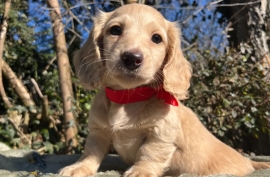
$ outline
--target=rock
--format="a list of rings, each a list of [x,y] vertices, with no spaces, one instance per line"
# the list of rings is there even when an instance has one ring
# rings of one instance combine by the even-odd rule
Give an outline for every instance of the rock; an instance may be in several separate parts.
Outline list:
[[[0,151],[4,151],[12,149],[11,148],[5,144],[1,142],[0,143]]]

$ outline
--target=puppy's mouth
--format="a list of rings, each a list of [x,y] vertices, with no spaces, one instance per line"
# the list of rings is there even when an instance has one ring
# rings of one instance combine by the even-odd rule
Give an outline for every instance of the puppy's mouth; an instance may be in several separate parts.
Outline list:
[[[118,77],[125,79],[142,79],[142,77],[140,73],[141,73],[141,68],[139,68],[132,70],[129,69],[124,66],[118,66],[115,72],[115,76]]]
[[[112,82],[115,81],[115,84],[120,86],[124,88],[129,88],[147,84],[152,78],[147,69],[147,65],[144,54],[138,50],[133,49],[135,50],[130,50],[122,52],[120,52],[120,55],[114,60],[108,61],[107,66],[108,75]]]
[[[144,71],[145,67],[143,66],[141,66],[135,69],[132,69],[132,70],[128,68],[120,61],[119,61],[110,69],[108,69],[108,75],[112,80],[110,81],[113,81],[114,80],[116,85],[118,85],[124,88],[135,87],[139,85],[145,84],[149,79],[148,80],[148,75],[142,73],[146,73]]]
[[[147,66],[143,64],[139,67],[137,69],[131,70],[126,67],[119,61],[111,67],[108,68],[107,78],[107,82],[109,85],[109,87],[113,88],[113,86],[117,86],[116,88],[120,87],[120,88],[124,89],[128,89],[135,88],[139,86],[150,84],[150,83],[155,82],[157,83],[155,79],[157,78],[161,78],[160,76],[152,75],[151,71],[150,73]]]

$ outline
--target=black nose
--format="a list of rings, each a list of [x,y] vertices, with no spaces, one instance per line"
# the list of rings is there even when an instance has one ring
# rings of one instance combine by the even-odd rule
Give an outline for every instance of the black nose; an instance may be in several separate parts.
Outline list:
[[[143,54],[141,52],[135,51],[124,51],[126,52],[122,53],[121,58],[122,61],[125,66],[128,70],[132,70],[131,71],[136,69],[139,68],[143,61]]]

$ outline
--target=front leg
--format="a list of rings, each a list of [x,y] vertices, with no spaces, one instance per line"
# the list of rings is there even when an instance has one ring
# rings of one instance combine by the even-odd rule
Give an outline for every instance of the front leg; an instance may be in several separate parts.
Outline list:
[[[134,165],[127,171],[125,172],[123,176],[126,177],[153,177],[162,176],[166,171],[170,163],[173,154],[176,148],[174,145],[173,141],[165,141],[154,135],[155,136],[148,137],[146,141],[144,143],[140,148],[137,154],[136,161]]]
[[[87,138],[83,154],[77,162],[60,170],[60,174],[64,176],[81,177],[89,176],[95,174],[105,156],[108,152],[110,147],[111,141],[110,133],[108,132],[104,129],[98,128],[94,128],[96,129],[91,129]]]

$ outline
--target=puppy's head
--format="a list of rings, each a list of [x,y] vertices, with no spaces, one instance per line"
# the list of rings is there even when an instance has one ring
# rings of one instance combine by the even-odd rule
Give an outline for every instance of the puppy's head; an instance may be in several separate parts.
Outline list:
[[[110,13],[105,13],[101,12],[95,19],[93,27],[89,37],[87,41],[81,49],[74,55],[74,63],[79,78],[86,88],[97,88],[100,84],[117,89],[129,89],[144,85],[148,85],[157,86],[162,84],[165,90],[173,94],[180,99],[184,99],[188,88],[191,75],[190,65],[185,59],[180,49],[180,39],[179,30],[175,23],[169,22],[157,11],[151,7],[137,4],[129,4],[121,7]]]

